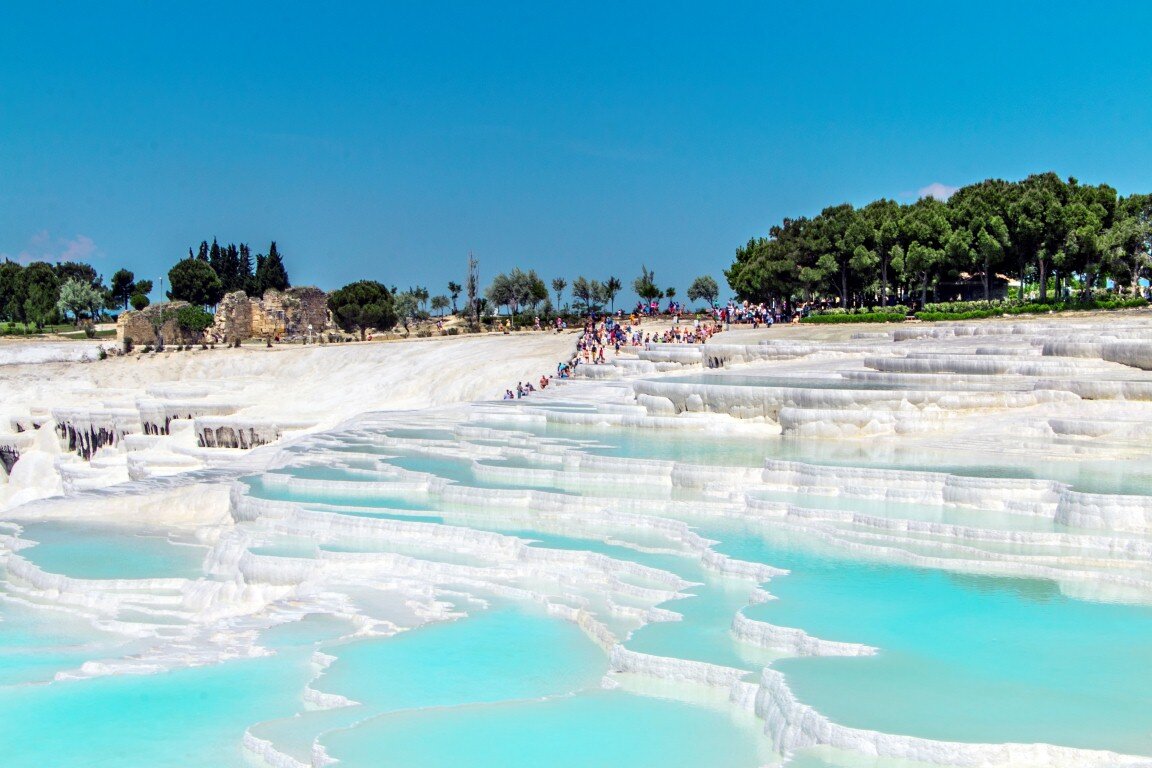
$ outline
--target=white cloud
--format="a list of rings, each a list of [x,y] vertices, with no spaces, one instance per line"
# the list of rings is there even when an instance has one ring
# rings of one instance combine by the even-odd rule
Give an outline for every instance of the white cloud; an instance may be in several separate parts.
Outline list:
[[[932,197],[938,200],[945,201],[953,195],[959,188],[943,184],[939,182],[934,182],[917,190],[917,198]]]
[[[87,262],[97,255],[95,244],[93,240],[89,237],[84,235],[78,235],[71,240],[64,243],[65,247],[63,252],[59,255],[59,260],[64,261],[72,261]]]
[[[38,261],[53,263],[64,261],[90,262],[102,256],[94,241],[86,235],[77,235],[72,238],[53,238],[47,230],[41,230],[30,237],[23,249],[16,253],[0,252],[0,262],[7,259],[25,265]]]

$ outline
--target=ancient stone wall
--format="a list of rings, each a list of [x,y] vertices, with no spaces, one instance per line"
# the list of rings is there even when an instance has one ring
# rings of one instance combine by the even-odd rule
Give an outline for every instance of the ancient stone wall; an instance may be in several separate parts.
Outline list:
[[[207,336],[214,341],[223,342],[229,342],[239,339],[243,340],[252,337],[252,302],[242,290],[225,295],[217,307],[214,323],[206,332]]]
[[[270,337],[292,338],[307,336],[310,325],[314,334],[319,334],[331,326],[326,293],[315,287],[305,286],[292,288],[284,292],[269,290],[253,307],[252,335],[256,337]]]
[[[310,325],[313,336],[335,330],[327,305],[327,294],[316,287],[294,287],[283,292],[268,290],[261,299],[250,298],[242,291],[226,294],[217,307],[214,323],[204,333],[207,340],[218,343],[225,343],[253,338],[272,338],[289,339],[307,337]],[[130,311],[120,314],[117,325],[117,339],[122,342],[125,337],[131,338],[136,345],[157,344],[152,321],[160,312],[169,311],[173,314],[188,303],[178,301],[149,306],[140,312]],[[161,330],[166,344],[194,343],[202,340],[181,332],[173,317],[165,322]]]
[[[163,312],[168,316],[160,327],[161,333],[165,344],[177,344],[192,343],[199,340],[180,329],[174,316],[178,310],[189,305],[186,301],[172,301],[148,306],[142,310],[121,312],[117,320],[117,341],[122,343],[127,338],[132,339],[134,345],[157,345],[157,337],[154,322]]]

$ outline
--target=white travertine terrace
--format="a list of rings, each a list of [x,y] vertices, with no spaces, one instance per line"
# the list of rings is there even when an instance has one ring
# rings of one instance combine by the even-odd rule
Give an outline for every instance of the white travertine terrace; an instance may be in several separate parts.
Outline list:
[[[457,619],[473,601],[529,601],[580,627],[605,653],[606,685],[641,678],[726,697],[733,708],[755,715],[780,755],[811,746],[830,746],[881,766],[900,759],[947,766],[1151,766],[1152,758],[1062,746],[947,742],[845,727],[795,697],[785,675],[769,666],[758,671],[641,652],[628,646],[633,633],[646,624],[681,620],[675,599],[704,581],[746,594],[746,605],[772,599],[772,582],[787,571],[723,554],[700,530],[733,521],[753,531],[786,531],[853,557],[960,573],[1043,578],[1075,598],[1152,604],[1152,494],[1139,487],[1082,484],[1072,470],[1082,462],[1137,464],[1148,459],[1152,408],[1152,315],[1128,313],[1087,318],[904,327],[824,342],[777,328],[763,341],[738,330],[701,345],[661,345],[578,370],[578,378],[514,403],[493,402],[510,383],[537,378],[570,352],[571,338],[549,334],[404,345],[360,345],[322,349],[170,354],[170,358],[0,366],[8,392],[0,417],[0,455],[16,456],[4,478],[0,560],[14,598],[75,613],[130,640],[123,656],[93,658],[58,678],[150,672],[264,654],[258,632],[315,613],[346,619],[363,636],[387,636],[427,622]],[[19,527],[47,520],[162,529],[204,548],[203,576],[95,580],[55,574],[35,564]],[[659,440],[775,438],[796,454],[753,462],[617,456],[563,430],[604,425]],[[872,656],[884,648],[831,640],[750,618],[737,609],[728,631],[738,644],[776,656]],[[318,734],[306,763],[249,730],[243,747],[270,766],[324,765],[329,759]],[[310,709],[356,707],[322,677],[331,657],[320,653],[301,697]],[[1045,477],[997,476],[984,470],[1023,455],[1054,470]],[[604,552],[532,543],[531,534],[595,541]],[[696,577],[642,563],[644,556],[674,558]]]

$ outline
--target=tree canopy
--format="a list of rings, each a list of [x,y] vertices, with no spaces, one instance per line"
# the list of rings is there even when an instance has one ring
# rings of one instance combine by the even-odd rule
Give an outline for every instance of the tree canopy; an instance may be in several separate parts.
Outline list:
[[[188,249],[189,258],[206,263],[216,272],[225,293],[244,291],[248,296],[261,297],[268,288],[282,291],[290,287],[290,280],[275,240],[270,243],[268,254],[257,254],[254,262],[250,247],[245,243],[220,245],[215,237],[210,245],[206,240],[202,241],[195,255],[192,248]]]
[[[192,257],[179,261],[168,273],[171,288],[167,293],[169,300],[183,300],[195,305],[208,306],[217,304],[225,293],[221,280],[209,263]]]
[[[642,274],[634,280],[633,287],[636,294],[646,301],[650,301],[661,298],[664,292],[655,285],[655,272],[650,270],[644,265],[642,265]]]
[[[572,295],[575,303],[581,308],[584,313],[590,314],[599,311],[607,300],[605,285],[596,279],[589,279],[583,276],[578,276],[572,283]]]
[[[275,241],[270,244],[268,256],[257,256],[257,266],[255,274],[255,295],[262,296],[264,292],[270,289],[279,291],[283,291],[290,287],[289,278]]]
[[[33,262],[23,270],[23,320],[41,328],[48,322],[56,308],[59,292],[59,282],[56,274],[50,265],[44,262]]]
[[[460,284],[450,280],[447,287],[451,298],[452,313],[457,315],[457,300],[463,288]]]
[[[715,279],[710,276],[704,275],[696,278],[690,286],[687,292],[687,296],[690,301],[706,300],[710,305],[714,306],[719,295],[719,288]]]
[[[393,308],[407,335],[410,331],[410,326],[412,322],[418,319],[421,313],[419,295],[415,290],[409,289],[408,291],[400,292],[393,290]]]
[[[125,269],[119,269],[113,274],[107,294],[109,308],[122,308],[127,309],[133,296],[138,294],[146,296],[152,290],[153,284],[151,280],[136,281],[133,271]]]
[[[64,318],[70,313],[78,324],[84,316],[95,318],[99,313],[104,304],[104,297],[103,292],[93,286],[86,280],[74,278],[69,278],[60,286],[57,302],[57,309]]]
[[[338,326],[343,330],[350,333],[359,332],[363,341],[368,328],[388,329],[394,327],[398,318],[394,307],[392,294],[387,287],[377,281],[363,280],[346,285],[330,294],[328,298],[328,305]]]
[[[561,306],[561,300],[563,292],[568,285],[567,280],[561,277],[558,277],[551,280],[551,287],[556,295],[556,308],[558,311]]]
[[[507,307],[514,316],[523,308],[533,309],[548,298],[547,286],[534,270],[525,272],[516,267],[509,274],[497,274],[485,294],[492,305]]]
[[[928,197],[906,205],[880,199],[858,209],[846,204],[829,207],[813,218],[786,219],[769,229],[767,236],[751,239],[737,250],[735,260],[725,274],[737,296],[750,300],[830,298],[844,306],[887,305],[891,297],[924,299],[943,284],[959,280],[976,281],[986,299],[991,293],[993,280],[999,276],[1035,286],[1041,301],[1046,301],[1050,282],[1058,284],[1075,275],[1082,279],[1087,290],[1108,280],[1134,288],[1149,270],[1149,198],[1141,194],[1122,199],[1109,185],[1088,185],[1047,172],[1016,182],[992,179],[958,189],[946,202]]]

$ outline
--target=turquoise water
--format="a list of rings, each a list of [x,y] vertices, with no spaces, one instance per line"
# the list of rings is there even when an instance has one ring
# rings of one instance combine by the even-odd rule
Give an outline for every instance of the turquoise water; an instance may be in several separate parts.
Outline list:
[[[408,631],[391,638],[361,641],[324,649],[337,658],[314,687],[329,693],[339,693],[379,712],[488,703],[570,693],[597,685],[607,669],[606,655],[573,624],[554,620],[529,608],[504,607],[478,612],[465,618]]]
[[[20,555],[46,571],[80,579],[100,579],[196,578],[202,575],[202,565],[207,549],[202,546],[174,543],[158,534],[142,533],[128,527],[87,523],[37,522],[23,525],[22,538],[38,542],[36,546],[21,550]]]
[[[785,673],[797,697],[844,725],[944,740],[979,742],[1037,742],[1152,754],[1152,714],[1143,703],[1152,684],[1152,608],[1075,600],[1064,596],[1051,581],[977,576],[857,561],[820,552],[797,541],[772,542],[743,532],[709,531],[724,540],[717,548],[736,556],[789,568],[791,574],[772,580],[769,589],[779,599],[745,609],[747,617],[804,630],[820,638],[873,645],[881,652],[868,658],[788,658],[773,665]]]
[[[42,768],[49,766],[155,768],[199,766],[250,767],[240,741],[248,724],[290,715],[298,709],[300,692],[313,673],[309,661],[314,645],[354,632],[352,625],[325,616],[314,616],[261,633],[260,642],[276,655],[146,675],[119,675],[24,686],[17,683],[51,681],[51,676],[29,676],[30,670],[43,672],[50,661],[114,657],[134,649],[111,633],[96,632],[86,623],[59,612],[0,603],[0,740],[5,768]],[[64,663],[59,669],[76,669],[74,664]],[[11,671],[23,669],[23,674],[12,678]]]
[[[1152,632],[1152,613],[1146,609],[1081,601],[1063,597],[1053,583],[947,575],[943,572],[877,564],[832,554],[812,542],[796,538],[771,542],[751,531],[703,530],[702,535],[719,540],[718,550],[739,558],[793,570],[793,575],[775,580],[770,589],[780,600],[749,607],[749,584],[714,578],[685,557],[645,554],[596,539],[549,535],[501,526],[495,517],[490,525],[474,521],[468,524],[536,540],[538,546],[592,551],[670,571],[698,584],[686,596],[661,606],[682,615],[681,621],[653,623],[633,631],[625,645],[644,653],[703,661],[753,671],[773,661],[771,653],[735,641],[728,630],[735,612],[742,610],[750,617],[803,629],[816,637],[878,646],[882,652],[875,657],[783,660],[774,663],[786,673],[798,697],[843,724],[895,733],[959,741],[1044,741],[1066,745],[1149,753],[1152,741],[1140,736],[1143,721],[1135,704],[1152,679],[1152,664],[1143,663],[1137,641]],[[870,514],[1023,530],[1054,530],[1050,521],[1002,514],[767,492],[761,496],[804,505],[859,510]],[[1080,671],[1107,653],[1110,642],[1118,646],[1107,667],[1095,679],[1126,681],[1114,687],[1114,700],[1122,703],[1129,717],[1101,716],[1098,696]],[[478,486],[467,461],[413,456],[398,460],[405,468]],[[631,433],[616,446],[626,454],[654,452],[644,433]],[[731,458],[731,440],[697,439],[697,449]],[[1057,662],[1050,656],[1035,656],[1029,642],[1074,649]],[[967,466],[971,475],[1012,475],[1009,470]],[[586,437],[600,429],[564,428],[565,437]],[[882,690],[886,707],[876,707],[874,692]],[[677,434],[655,441],[666,450]],[[982,715],[963,714],[974,702]],[[1064,692],[1060,697],[1045,693],[1053,685]]]
[[[532,608],[503,605],[453,621],[439,623],[387,637],[324,644],[323,651],[336,658],[312,686],[324,692],[343,695],[357,704],[331,711],[295,713],[294,717],[262,723],[252,733],[303,759],[310,759],[312,742],[337,729],[348,728],[382,713],[441,708],[565,694],[597,685],[606,668],[606,656],[573,625],[552,620]],[[390,744],[376,738],[367,729],[360,738],[363,748],[386,754]]]
[[[661,768],[700,768],[758,766],[761,760],[751,733],[724,713],[697,706],[617,692],[594,691],[557,699],[404,713],[381,717],[348,731],[334,733],[325,739],[331,755],[350,765],[437,768],[484,765],[522,768],[584,768],[601,765]]]
[[[636,631],[625,644],[629,649],[644,653],[716,664],[752,672],[762,667],[767,660],[766,653],[737,642],[731,635],[730,626],[735,612],[748,605],[750,591],[746,585],[726,585],[716,580],[710,580],[707,584],[691,589],[687,598],[665,603],[661,607],[681,614],[682,620],[649,624]]]
[[[1049,580],[981,576],[896,564],[904,553],[941,555],[940,534],[907,534],[891,541],[852,523],[741,518],[742,506],[691,488],[673,490],[588,467],[552,480],[553,463],[513,451],[506,457],[463,458],[469,443],[523,449],[561,447],[609,457],[660,458],[715,467],[754,467],[773,457],[831,465],[897,467],[988,477],[1055,478],[1082,487],[1138,492],[1152,475],[1140,462],[1046,462],[1021,458],[995,464],[987,455],[890,442],[817,441],[680,429],[629,429],[504,420],[507,428],[477,439],[396,416],[377,417],[351,435],[329,435],[277,473],[317,482],[289,489],[253,476],[244,480],[253,496],[301,503],[313,516],[244,522],[224,531],[233,542],[250,531],[259,574],[222,581],[239,592],[261,593],[260,573],[277,579],[268,606],[190,630],[178,614],[157,618],[152,636],[136,639],[116,634],[113,619],[147,621],[150,597],[162,607],[181,598],[174,589],[155,596],[130,588],[119,609],[92,607],[91,620],[56,611],[18,600],[22,584],[0,592],[0,743],[6,747],[4,766],[241,766],[249,763],[240,746],[245,729],[305,763],[317,744],[346,766],[760,766],[776,760],[759,724],[727,703],[728,690],[612,673],[609,653],[576,625],[544,610],[543,601],[585,612],[631,651],[734,668],[753,684],[767,665],[782,672],[798,699],[838,724],[892,734],[964,742],[1038,742],[1152,755],[1152,607],[1074,599]],[[21,535],[40,543],[19,553],[49,572],[87,579],[203,578],[206,546],[186,546],[147,529],[56,522],[28,524]],[[1071,533],[1050,521],[995,512],[760,489],[753,495],[805,507],[1021,532]],[[87,662],[146,657],[172,637],[174,654],[238,631],[266,655],[154,674],[56,680]],[[730,625],[738,613],[825,639],[875,646],[875,657],[797,658],[735,640]],[[717,574],[664,527],[637,525],[624,512],[686,523],[724,555],[791,571],[764,584]],[[1002,554],[1069,567],[1078,549],[973,540],[962,542],[974,558]],[[391,465],[481,491],[462,503],[408,489],[377,470]],[[317,523],[315,513],[425,523],[416,538]],[[383,637],[364,634],[372,620],[408,625],[433,602],[467,615]],[[502,533],[528,543],[528,554],[476,553],[461,528]],[[855,753],[818,748],[801,751],[790,763],[798,768],[875,764]],[[1081,563],[1139,579],[1152,570],[1120,548]],[[586,552],[678,576],[686,585],[667,601],[668,582],[653,574],[539,551]],[[294,557],[326,559],[299,591],[289,588]],[[354,703],[320,711],[305,701],[306,686]],[[394,577],[375,553],[411,555],[411,570]],[[658,607],[678,620],[642,622],[633,612]],[[582,515],[571,502],[577,493],[596,497],[595,514]],[[546,414],[547,404],[502,404],[502,414],[526,407]],[[526,506],[526,494],[484,495],[505,488],[539,491]],[[573,401],[552,409],[570,414],[594,407]],[[501,427],[501,417],[488,413],[469,423]],[[525,470],[489,480],[485,468]],[[368,493],[354,491],[340,482],[371,483]],[[760,585],[776,599],[756,602]]]
[[[388,463],[407,470],[433,474],[453,482],[473,487],[499,489],[526,489],[546,491],[554,493],[567,494],[572,491],[556,487],[546,482],[537,482],[528,475],[513,481],[486,480],[478,478],[473,468],[471,459],[447,458],[441,459],[420,455],[389,459]],[[513,466],[507,462],[490,462],[498,465],[502,464]]]
[[[697,584],[682,597],[661,606],[682,616],[679,621],[653,623],[630,632],[625,646],[644,653],[709,662],[752,672],[771,663],[786,674],[798,697],[838,722],[851,726],[930,738],[976,742],[1035,741],[1148,754],[1152,748],[1137,702],[1152,680],[1152,666],[1139,650],[1139,640],[1152,635],[1152,610],[1064,598],[1052,582],[962,576],[854,559],[799,536],[766,538],[759,529],[704,529],[701,535],[718,540],[717,550],[742,559],[790,569],[794,574],[774,580],[769,587],[778,600],[750,606],[751,584],[716,577],[688,557],[645,553],[596,537],[563,536],[507,527],[494,515],[489,521],[471,516],[466,524],[537,541],[535,546],[591,551],[669,571]],[[586,440],[623,455],[681,454],[679,440],[690,441],[707,463],[760,454],[764,446],[712,436],[620,430],[569,427],[540,430],[544,439]],[[804,630],[817,637],[877,646],[882,652],[867,658],[776,659],[774,653],[734,641],[729,628],[735,613]],[[995,513],[763,491],[760,496],[808,506],[855,510],[882,517],[899,517],[1014,530],[1056,530],[1049,521]],[[469,460],[415,455],[388,460],[405,468],[481,488]],[[975,476],[1034,476],[1033,470],[963,464],[960,468]],[[1124,708],[1123,716],[1108,715],[1092,680],[1108,682],[1110,700]],[[1034,654],[1034,644],[1070,649],[1059,656]],[[802,454],[813,448],[778,440],[780,447]],[[630,532],[616,529],[602,535],[629,541]],[[530,467],[532,463],[517,459],[507,464]],[[635,541],[636,546],[654,546],[654,540]],[[917,550],[914,537],[902,546]],[[1081,670],[1097,667],[1090,679]],[[878,691],[886,706],[875,705]]]
[[[250,487],[252,496],[275,501],[298,502],[302,503],[322,501],[327,504],[342,504],[357,506],[373,504],[403,509],[418,510],[431,510],[436,508],[422,497],[400,489],[390,489],[388,484],[383,482],[369,494],[344,494],[326,491],[320,492],[306,488],[293,488],[266,484],[258,477],[250,477],[243,480]]]
[[[86,660],[123,650],[126,644],[123,638],[96,630],[87,621],[56,610],[19,604],[10,600],[0,600],[0,692],[10,686],[51,681],[59,673],[78,669]]]
[[[1035,461],[1023,456],[997,456],[998,463],[989,463],[987,452],[950,445],[946,447],[910,443],[906,440],[820,441],[783,436],[748,434],[728,434],[662,427],[627,429],[601,424],[531,423],[503,422],[508,428],[544,439],[590,443],[586,448],[589,453],[624,458],[657,459],[693,464],[719,464],[731,466],[762,466],[766,459],[796,461],[819,465],[949,473],[962,476],[1053,480],[1088,493],[1152,495],[1152,470],[1147,459]],[[500,425],[499,419],[484,417],[480,423]]]
[[[0,744],[4,744],[4,765],[8,768],[43,768],[47,766],[83,766],[93,768],[185,768],[189,766],[247,766],[240,745],[246,724],[292,713],[298,693],[310,674],[305,658],[299,651],[268,658],[245,660],[154,675],[125,675],[31,686],[11,686],[0,689]]]

